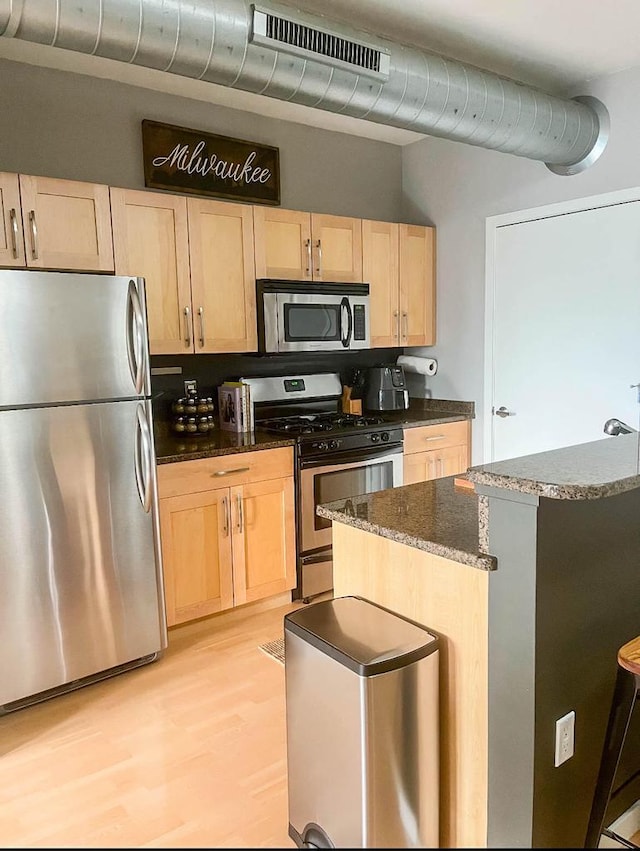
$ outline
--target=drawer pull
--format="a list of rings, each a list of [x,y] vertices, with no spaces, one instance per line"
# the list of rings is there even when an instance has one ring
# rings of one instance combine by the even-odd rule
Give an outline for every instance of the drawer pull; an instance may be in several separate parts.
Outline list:
[[[423,439],[426,441],[434,441],[439,440],[446,439],[446,435],[440,434],[442,435],[437,435],[426,437]]]
[[[247,472],[250,470],[250,467],[243,467],[227,470],[218,471],[211,474],[213,478],[214,477],[219,477]]]

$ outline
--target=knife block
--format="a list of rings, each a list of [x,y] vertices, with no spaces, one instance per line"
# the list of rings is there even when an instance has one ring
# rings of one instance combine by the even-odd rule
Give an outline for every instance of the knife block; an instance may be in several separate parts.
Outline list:
[[[362,415],[362,399],[351,399],[352,387],[344,386],[343,389],[341,401],[342,409],[342,413],[349,414],[353,414]]]

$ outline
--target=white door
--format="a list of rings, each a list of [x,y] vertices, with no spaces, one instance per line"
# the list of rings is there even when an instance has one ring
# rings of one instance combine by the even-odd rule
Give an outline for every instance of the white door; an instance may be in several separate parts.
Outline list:
[[[640,201],[581,211],[496,228],[493,318],[493,347],[492,404],[490,442],[484,463],[606,438],[603,428],[606,420],[615,417],[638,429],[639,420],[638,392],[630,386],[640,382]]]

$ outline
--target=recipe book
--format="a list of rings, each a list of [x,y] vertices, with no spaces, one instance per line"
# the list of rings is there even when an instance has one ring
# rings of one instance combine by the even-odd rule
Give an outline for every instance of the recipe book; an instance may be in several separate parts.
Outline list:
[[[225,381],[218,389],[219,420],[221,429],[240,433],[254,431],[254,419],[253,406],[251,402],[249,385],[242,382]]]

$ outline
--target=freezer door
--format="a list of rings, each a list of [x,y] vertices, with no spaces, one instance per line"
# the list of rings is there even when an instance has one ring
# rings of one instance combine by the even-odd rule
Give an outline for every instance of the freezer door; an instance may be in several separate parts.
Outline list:
[[[0,273],[0,407],[127,398],[150,395],[146,309],[143,279],[87,274],[5,270]]]
[[[0,621],[3,630],[0,645],[0,706],[163,650],[167,646],[157,514],[157,502],[150,402],[122,401],[117,402],[0,412]]]

